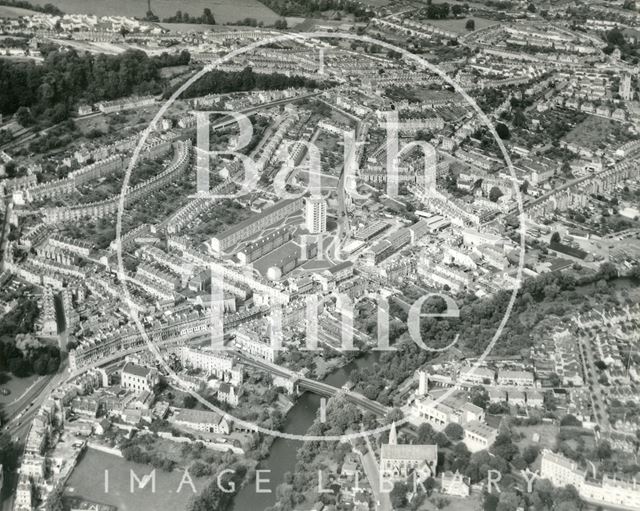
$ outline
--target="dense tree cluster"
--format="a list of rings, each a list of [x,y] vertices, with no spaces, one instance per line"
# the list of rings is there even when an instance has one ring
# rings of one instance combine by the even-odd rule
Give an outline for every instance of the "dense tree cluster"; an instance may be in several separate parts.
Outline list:
[[[130,50],[116,56],[81,54],[73,50],[68,51],[52,51],[46,54],[44,62],[40,64],[7,60],[0,60],[0,112],[4,114],[12,114],[21,109],[22,120],[29,124],[29,118],[41,119],[54,123],[62,121],[69,117],[77,102],[82,101],[91,103],[102,100],[111,100],[135,94],[158,94],[162,92],[164,81],[160,78],[159,69],[166,66],[189,64],[190,56],[187,51],[173,57],[167,54],[156,57],[149,57],[143,51]]]
[[[229,468],[234,472],[226,472],[215,479],[196,497],[191,502],[188,507],[188,511],[209,511],[213,510],[220,511],[225,511],[232,508],[233,498],[246,474],[246,468],[241,465],[235,465]]]
[[[363,3],[353,0],[261,0],[261,2],[281,16],[295,16],[310,17],[326,11],[341,11],[353,15],[358,20],[370,19],[375,14]]]
[[[182,23],[203,24],[207,24],[214,25],[216,22],[212,12],[210,8],[205,8],[202,15],[199,17],[191,16],[189,13],[178,10],[174,16],[163,19],[163,22],[168,23]]]
[[[39,313],[36,301],[22,296],[18,301],[16,307],[5,314],[0,320],[0,336],[15,336],[21,334],[25,334],[33,332],[34,323],[37,318]]]
[[[249,91],[254,89],[267,90],[278,90],[293,87],[319,88],[320,84],[314,80],[298,76],[287,76],[281,73],[263,74],[256,73],[248,67],[241,71],[231,72],[216,70],[207,73],[195,83],[182,95],[186,98],[197,97],[214,93],[223,93]]]
[[[424,16],[428,19],[446,19],[449,15],[451,8],[449,4],[445,2],[440,4],[431,4],[426,7],[420,14]]]
[[[35,374],[39,375],[54,374],[58,370],[60,363],[60,352],[57,346],[30,346],[22,350],[18,348],[14,342],[0,342],[0,371],[7,371],[18,377],[25,377]]]
[[[586,299],[576,291],[581,287],[588,287],[602,280],[604,287],[600,290],[603,301],[614,292],[614,287],[606,283],[617,279],[617,271],[614,265],[603,264],[597,272],[578,277],[568,273],[549,273],[524,281],[520,292],[517,296],[510,316],[499,339],[491,352],[497,355],[514,355],[530,349],[535,340],[531,333],[532,328],[551,315],[559,317],[576,311]],[[390,316],[401,320],[391,322],[389,332],[391,342],[395,344],[397,351],[381,353],[378,361],[366,370],[354,370],[349,378],[356,385],[354,390],[385,405],[392,404],[389,389],[397,388],[419,368],[432,358],[434,352],[422,349],[409,338],[406,331],[407,317],[406,303],[412,303],[423,295],[413,287],[408,287],[403,290],[402,302],[392,299],[390,303]],[[472,295],[465,296],[459,304],[460,317],[455,319],[438,317],[421,318],[421,338],[429,348],[436,349],[448,347],[459,333],[458,348],[472,356],[481,354],[496,332],[496,326],[502,321],[511,296],[511,291],[502,291],[489,298],[480,299]],[[444,303],[440,300],[428,301],[422,306],[422,313],[439,313]],[[375,328],[368,328],[369,321],[375,325],[375,314],[373,311],[364,328],[375,337]],[[478,396],[479,401],[485,401],[487,396]],[[492,409],[502,406],[497,403]]]
[[[175,461],[155,453],[148,452],[147,448],[152,445],[155,441],[154,437],[150,436],[136,437],[124,442],[121,448],[122,455],[126,460],[138,463],[151,465],[155,468],[165,471],[170,472],[174,469],[176,465]]]
[[[576,489],[572,486],[567,486],[563,488],[555,488],[547,479],[537,479],[534,484],[532,493],[523,492],[514,486],[508,489],[504,488],[500,494],[485,494],[484,511],[513,511],[530,508],[541,511],[578,511],[586,508],[581,500]]]
[[[604,38],[607,45],[603,50],[604,53],[611,54],[616,48],[620,50],[622,58],[629,61],[634,65],[638,63],[640,55],[640,45],[637,44],[626,39],[622,31],[619,28],[615,27],[605,33]]]
[[[50,3],[47,3],[42,6],[38,4],[33,4],[27,1],[21,0],[0,0],[0,5],[20,8],[43,13],[56,16],[60,16],[64,14],[58,7]]]

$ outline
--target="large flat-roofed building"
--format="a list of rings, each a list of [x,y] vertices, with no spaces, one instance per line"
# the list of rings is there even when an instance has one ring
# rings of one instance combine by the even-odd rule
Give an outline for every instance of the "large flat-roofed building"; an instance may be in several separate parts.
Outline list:
[[[411,242],[412,238],[412,234],[410,230],[406,228],[402,228],[383,239],[378,242],[364,253],[365,260],[368,265],[373,266],[384,260],[403,247]]]
[[[466,401],[466,399],[456,395],[450,396],[443,400],[436,399],[432,396],[428,395],[420,398],[416,400],[413,406],[414,411],[421,421],[429,423],[437,430],[442,430],[450,423],[457,423],[463,425],[470,423],[480,422],[485,420],[485,414],[483,409]]]
[[[291,230],[287,227],[284,227],[277,229],[255,241],[247,243],[243,248],[238,251],[237,256],[239,260],[242,264],[249,264],[268,254],[272,251],[283,245],[291,239]]]
[[[499,385],[512,386],[518,386],[533,387],[535,382],[534,376],[531,372],[525,371],[499,370],[497,380]]]
[[[271,281],[278,280],[305,262],[317,257],[318,245],[314,242],[299,244],[293,241],[289,241],[267,254],[253,262],[253,268],[262,275]]]
[[[464,426],[464,433],[463,442],[471,453],[487,449],[493,444],[497,436],[498,432],[496,429],[477,421],[469,423]]]
[[[305,225],[307,230],[312,234],[318,234],[326,231],[327,205],[326,200],[323,198],[311,197],[306,199],[305,204]]]
[[[385,230],[389,228],[389,224],[384,221],[378,221],[360,229],[352,236],[357,240],[368,241]]]
[[[459,377],[459,381],[466,383],[478,385],[487,384],[493,384],[495,379],[495,372],[489,368],[483,367],[468,367],[460,370]]]
[[[212,249],[215,253],[219,254],[259,233],[264,229],[270,227],[291,215],[300,212],[303,206],[303,200],[301,197],[281,201],[265,209],[260,213],[242,222],[211,238],[210,244]]]

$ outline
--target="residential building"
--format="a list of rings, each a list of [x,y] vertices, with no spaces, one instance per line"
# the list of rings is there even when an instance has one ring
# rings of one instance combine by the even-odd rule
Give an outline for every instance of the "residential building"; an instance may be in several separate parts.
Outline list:
[[[187,347],[183,347],[180,352],[182,362],[183,366],[201,370],[208,376],[214,376],[219,379],[229,382],[235,385],[241,384],[243,380],[242,367],[235,364],[233,359],[223,351],[217,351]]]
[[[495,372],[489,368],[483,367],[468,367],[460,370],[459,377],[459,381],[475,385],[493,384],[495,379]]]
[[[235,345],[240,349],[251,356],[271,362],[275,361],[275,351],[272,347],[269,339],[264,337],[257,332],[248,328],[242,327],[236,331]]]
[[[121,377],[121,385],[125,388],[137,392],[141,392],[145,391],[152,392],[154,387],[158,381],[158,373],[156,369],[142,366],[129,362],[127,362],[122,370]]]
[[[622,99],[628,101],[632,100],[634,95],[632,88],[632,78],[630,74],[624,74],[620,81],[619,94]]]
[[[321,197],[310,197],[305,199],[305,228],[312,234],[319,234],[326,231],[327,205],[326,200]]]
[[[18,483],[15,495],[14,511],[32,511],[32,496],[33,490],[31,481],[26,474],[21,474]]]
[[[237,244],[247,240],[267,228],[291,215],[299,212],[302,208],[303,202],[303,198],[295,198],[281,201],[270,207],[264,209],[261,213],[235,225],[222,233],[211,238],[210,245],[214,253],[220,254]]]
[[[554,486],[562,487],[568,485],[574,486],[581,498],[591,504],[601,506],[608,506],[635,511],[640,510],[640,486],[635,481],[627,481],[610,477],[605,474],[601,480],[596,480],[589,477],[590,473],[586,468],[581,469],[576,462],[561,455],[544,449],[542,456],[540,478],[549,479]]]
[[[457,471],[454,473],[449,471],[441,473],[441,490],[442,494],[463,498],[470,496],[470,479],[464,476]]]
[[[177,426],[180,426],[199,431],[219,434],[224,435],[229,435],[230,431],[230,425],[225,418],[215,412],[203,410],[179,409],[169,418],[169,422],[173,423]]]
[[[233,385],[229,383],[224,382],[220,386],[217,393],[217,400],[226,403],[233,407],[237,406],[239,402],[239,390]]]
[[[531,372],[525,371],[499,370],[497,380],[499,385],[510,386],[518,386],[531,387],[535,385],[534,376]]]

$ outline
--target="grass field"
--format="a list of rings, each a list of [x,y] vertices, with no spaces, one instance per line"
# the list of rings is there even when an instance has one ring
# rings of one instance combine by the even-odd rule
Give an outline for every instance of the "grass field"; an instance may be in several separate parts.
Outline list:
[[[9,396],[0,394],[0,403],[5,404],[11,403],[18,398],[33,384],[38,380],[39,376],[33,376],[25,378],[17,378],[11,375],[7,375],[9,379],[6,383],[3,383],[0,387],[7,388],[10,392]]]
[[[134,480],[133,487],[135,491],[131,492],[131,470],[139,480],[151,473],[153,467],[129,462],[122,458],[92,449],[88,449],[73,472],[66,486],[66,496],[81,497],[94,502],[115,506],[120,510],[153,511],[164,509],[175,511],[185,510],[194,493],[186,478],[181,488],[180,483],[184,475],[183,470],[177,469],[170,473],[156,470],[156,478],[155,493],[151,487],[151,481],[141,489]],[[206,479],[193,479],[196,490],[200,492],[207,483]],[[108,471],[108,486],[105,492],[105,471]]]
[[[474,17],[472,17],[461,19],[428,20],[423,20],[424,23],[446,30],[454,32],[463,35],[471,32],[466,29],[466,24],[469,18],[475,20],[475,30],[479,30],[499,23],[497,21]]]
[[[210,8],[218,24],[237,21],[249,17],[254,18],[258,21],[262,21],[266,24],[271,24],[280,17],[257,0],[186,0],[178,3],[173,0],[151,0],[151,10],[161,19],[175,15],[176,11],[180,10],[193,16],[200,16],[205,8]],[[147,0],[46,0],[41,0],[42,3],[50,3],[56,6],[66,13],[94,14],[99,16],[108,15],[115,15],[133,17],[142,17],[146,14],[147,6]]]
[[[15,17],[28,16],[38,14],[34,11],[15,7],[8,6],[4,6],[0,5],[0,17],[6,17],[11,18]]]
[[[586,119],[575,127],[565,136],[563,140],[568,143],[576,143],[583,147],[594,149],[601,147],[606,140],[608,135],[621,130],[622,125],[618,122],[610,119],[592,115],[588,115]]]

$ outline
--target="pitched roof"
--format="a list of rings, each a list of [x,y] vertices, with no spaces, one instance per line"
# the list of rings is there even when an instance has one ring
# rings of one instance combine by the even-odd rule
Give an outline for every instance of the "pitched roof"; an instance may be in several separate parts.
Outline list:
[[[150,374],[151,370],[149,368],[137,365],[131,362],[127,362],[122,370],[123,374],[128,373],[133,375],[142,377],[146,377]]]
[[[437,445],[418,445],[408,444],[396,445],[382,444],[381,457],[383,459],[408,460],[423,460],[429,462],[437,462]]]

